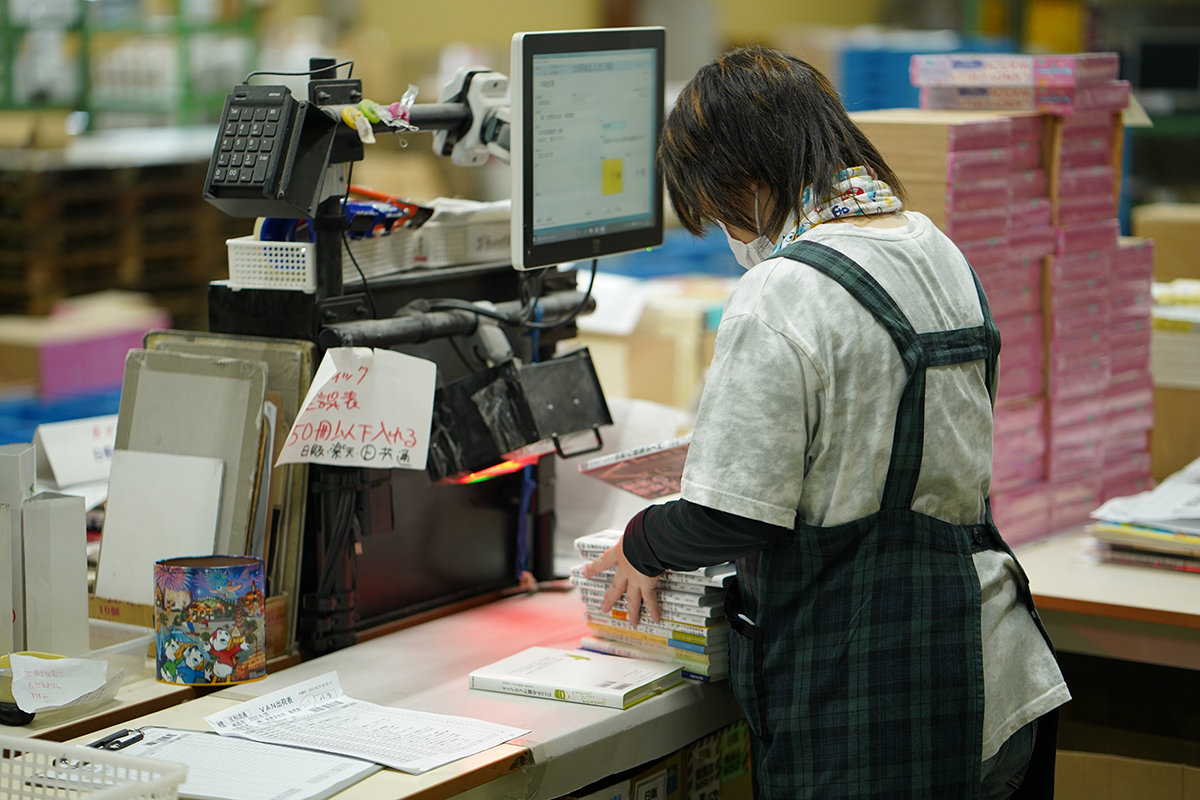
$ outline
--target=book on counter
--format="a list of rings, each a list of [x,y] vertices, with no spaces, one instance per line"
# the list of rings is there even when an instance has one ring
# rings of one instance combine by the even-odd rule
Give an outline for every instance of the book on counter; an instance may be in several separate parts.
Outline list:
[[[579,465],[580,472],[647,499],[655,499],[680,492],[683,469],[691,439],[689,434],[680,437],[587,460]]]
[[[682,683],[682,666],[665,662],[627,658],[582,650],[566,650],[542,647],[531,647],[521,652],[471,672],[469,676],[469,688],[565,701],[611,708],[624,709]]]

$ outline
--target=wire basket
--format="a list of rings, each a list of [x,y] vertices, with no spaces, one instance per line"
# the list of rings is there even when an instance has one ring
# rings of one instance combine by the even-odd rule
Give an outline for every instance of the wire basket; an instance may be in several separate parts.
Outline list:
[[[92,798],[96,800],[175,800],[188,772],[186,766],[172,762],[123,755],[102,749],[0,735],[0,799],[19,800],[39,798]]]
[[[312,294],[316,291],[315,244],[302,242],[261,241],[250,235],[227,240],[230,280],[230,287],[235,290],[248,288],[293,290]]]

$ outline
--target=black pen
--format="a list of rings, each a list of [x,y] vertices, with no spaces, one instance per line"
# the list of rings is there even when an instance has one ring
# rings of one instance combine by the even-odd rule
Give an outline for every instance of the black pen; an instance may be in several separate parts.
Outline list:
[[[142,731],[134,729],[122,729],[86,745],[86,747],[113,751],[122,749],[143,739],[144,735]]]

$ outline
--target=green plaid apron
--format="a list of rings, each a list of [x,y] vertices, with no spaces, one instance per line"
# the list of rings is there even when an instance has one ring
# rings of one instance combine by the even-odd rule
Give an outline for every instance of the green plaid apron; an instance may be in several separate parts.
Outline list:
[[[971,555],[990,548],[1008,551],[988,513],[983,523],[956,526],[913,511],[911,505],[922,460],[926,368],[985,360],[988,386],[993,387],[1000,341],[983,292],[975,279],[985,323],[977,328],[918,334],[895,302],[863,268],[840,252],[814,242],[800,241],[779,254],[811,266],[839,283],[886,328],[908,369],[897,415],[891,457],[879,512],[843,525],[817,528],[797,519],[794,536],[780,537],[769,549],[738,563],[738,584],[727,595],[727,615],[734,633],[730,639],[730,680],[753,733],[755,795],[761,798],[954,798],[979,797],[984,691],[980,621],[980,586]],[[1039,724],[1038,744],[1055,741],[1054,724]],[[1036,620],[1026,582],[1020,591]],[[1029,791],[1043,785],[1039,778],[1029,776]]]

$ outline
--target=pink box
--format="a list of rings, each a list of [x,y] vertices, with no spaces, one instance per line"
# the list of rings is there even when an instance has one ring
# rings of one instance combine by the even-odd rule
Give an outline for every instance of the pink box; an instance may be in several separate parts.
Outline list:
[[[994,436],[999,437],[1016,433],[1023,433],[1031,428],[1044,426],[1045,416],[1045,398],[1034,398],[998,403],[994,412]]]
[[[989,268],[995,265],[1007,263],[1009,258],[1008,236],[998,236],[985,239],[966,241],[958,241],[954,243],[964,255],[973,268],[977,270]]]
[[[1103,441],[1099,434],[1095,438],[1083,442],[1057,443],[1051,438],[1046,461],[1046,477],[1051,480],[1058,480],[1083,473],[1103,473]]]
[[[1114,321],[1124,318],[1150,318],[1153,310],[1153,299],[1149,285],[1140,290],[1131,291],[1127,283],[1123,282],[1111,288],[1109,301],[1110,311],[1110,321]]]
[[[1057,245],[1056,251],[1059,255],[1090,250],[1116,250],[1120,227],[1118,219],[1108,219],[1103,221],[1058,228]]]
[[[1001,452],[994,449],[991,484],[991,491],[1000,492],[1043,480],[1045,476],[1045,458],[1041,455],[1022,454]]]
[[[1009,204],[1010,191],[1010,182],[1006,177],[988,180],[954,185],[947,188],[946,215],[989,209],[1003,208]]]
[[[1050,226],[1052,222],[1050,201],[1048,197],[1032,197],[1014,201],[1009,207],[1011,228],[1020,229]]]
[[[1099,394],[1106,391],[1111,382],[1111,361],[1108,354],[1088,359],[1073,360],[1066,358],[1052,360],[1047,379],[1047,394],[1051,397],[1052,402],[1077,399]]]
[[[1020,171],[1039,168],[1042,164],[1042,142],[1039,140],[1015,141],[1012,146],[1012,169]]]
[[[1107,329],[1109,318],[1107,303],[1094,304],[1057,308],[1052,311],[1047,310],[1048,315],[1047,334],[1051,340],[1078,335],[1089,334]]]
[[[1052,256],[1046,260],[1047,276],[1052,288],[1061,283],[1090,279],[1107,280],[1111,277],[1113,251],[1096,251],[1092,250],[1064,255]]]
[[[1143,318],[1112,319],[1108,328],[1110,346],[1115,349],[1120,349],[1142,347],[1149,347],[1152,336],[1152,327],[1149,319]]]
[[[1050,503],[1051,526],[1053,530],[1057,531],[1090,521],[1090,513],[1102,503],[1102,477],[1097,474],[1085,474],[1068,479],[1052,481],[1050,485]]]
[[[1014,142],[1023,141],[1042,140],[1044,133],[1044,115],[1028,112],[1027,114],[1015,114],[1009,117],[1012,125],[1012,137]]]
[[[1030,398],[1043,394],[1045,382],[1043,373],[1044,357],[1043,348],[1040,341],[1004,344],[999,359],[998,397],[1005,399]]]
[[[1032,170],[1014,171],[1009,176],[1010,196],[1012,201],[1035,197],[1041,197],[1046,195],[1048,186],[1046,172],[1040,169],[1030,169]]]
[[[1114,271],[1120,275],[1130,277],[1146,276],[1151,277],[1153,273],[1154,255],[1154,241],[1150,239],[1130,237],[1121,237],[1118,242],[1118,249],[1113,255]]]
[[[1112,218],[1116,208],[1116,199],[1110,195],[1068,195],[1059,198],[1057,209],[1057,224],[1067,226],[1072,226],[1097,222]]]
[[[1124,109],[1128,104],[1130,93],[1129,81],[1112,81],[1106,83],[1084,86],[989,87],[985,86],[925,86],[920,89],[919,102],[922,109],[938,109],[1018,111],[1039,111],[1050,114],[1067,115],[1083,111]]]
[[[1076,86],[1106,82],[1115,79],[1119,72],[1119,58],[1117,52],[1057,55],[989,54],[950,53],[911,56],[910,65],[910,81],[913,86],[1012,87],[1045,86]]]
[[[952,185],[964,183],[1006,178],[1012,170],[1013,153],[1010,147],[991,148],[991,149],[956,151],[949,153],[947,157],[947,183]]]
[[[1015,487],[993,491],[990,504],[993,518],[1002,537],[1008,544],[1014,545],[1044,537],[1051,533],[1050,520],[1050,495],[1049,486],[1042,479]]]
[[[1077,169],[1095,166],[1100,167],[1113,165],[1113,143],[1111,132],[1107,135],[1079,135],[1063,136],[1058,154],[1058,166],[1063,169]]]
[[[1084,425],[1098,425],[1105,420],[1105,397],[1103,393],[1097,393],[1090,396],[1072,400],[1052,399],[1047,405],[1047,425],[1050,430],[1075,429]]]
[[[1046,308],[1051,315],[1056,314],[1060,309],[1082,305],[1103,304],[1109,300],[1109,281],[1104,277],[1097,277],[1072,280],[1059,280],[1051,282],[1050,290],[1046,299]]]
[[[945,221],[945,233],[953,240],[970,241],[1005,235],[1009,227],[1009,212],[1007,204],[994,208],[948,214]]]
[[[1086,136],[1099,135],[1111,138],[1114,134],[1114,130],[1119,122],[1119,112],[1108,110],[1097,110],[1095,111],[1081,111],[1069,116],[1062,117],[1059,123],[1059,130],[1062,136]]]
[[[1149,375],[1150,363],[1150,346],[1115,349],[1110,351],[1110,365],[1112,376],[1111,381],[1123,383],[1134,380],[1143,375]]]
[[[1039,258],[1055,253],[1055,229],[1051,226],[1043,226],[1009,231],[1009,243],[1010,261],[1020,261]]]
[[[994,317],[1001,334],[1003,348],[1022,343],[1035,342],[1040,344],[1044,336],[1044,321],[1041,313],[1000,317]]]
[[[1150,430],[1154,423],[1154,398],[1153,385],[1148,373],[1140,378],[1111,385],[1104,395],[1104,406],[1105,426],[1109,436],[1117,436]]]
[[[1154,487],[1154,479],[1148,476],[1133,480],[1110,484],[1104,483],[1102,489],[1103,500],[1107,501],[1115,497],[1127,497],[1147,491]]]
[[[1150,478],[1151,474],[1151,458],[1149,452],[1135,452],[1137,453],[1122,454],[1113,458],[1106,458],[1103,469],[1103,481],[1106,486],[1122,484]]]
[[[955,123],[948,126],[948,137],[947,148],[951,151],[980,150],[1011,147],[1013,140],[1012,122],[1007,118],[994,118]]]
[[[1105,455],[1106,463],[1121,456],[1128,455],[1133,453],[1148,452],[1149,448],[1149,433],[1145,430],[1135,430],[1133,431],[1114,433],[1110,431],[1105,437]]]
[[[985,291],[993,318],[1005,318],[1040,313],[1042,305],[1041,264],[1037,260],[1014,267],[979,273],[980,281]]]
[[[1076,196],[1084,194],[1098,196],[1116,197],[1116,175],[1112,166],[1099,166],[1074,169],[1064,169],[1059,172],[1057,178],[1057,191],[1059,198],[1066,196]]]

